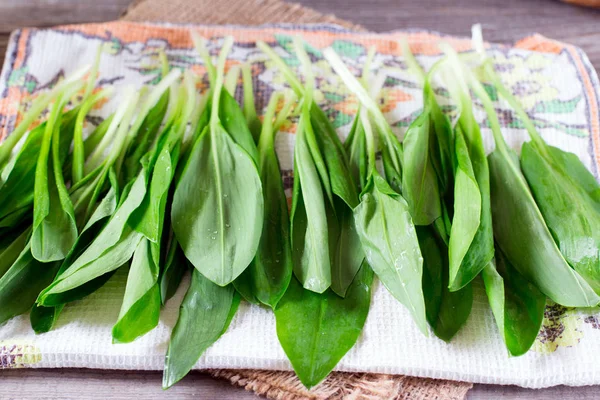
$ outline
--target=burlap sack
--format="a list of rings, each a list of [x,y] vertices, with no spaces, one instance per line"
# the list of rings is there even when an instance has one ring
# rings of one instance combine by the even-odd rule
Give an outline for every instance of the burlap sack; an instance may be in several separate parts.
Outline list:
[[[239,386],[271,399],[290,400],[319,399],[421,399],[433,400],[442,399],[463,399],[472,385],[471,383],[439,380],[392,375],[334,372],[321,384],[309,391],[302,385],[293,372],[281,371],[246,370],[209,370],[210,374],[215,377],[229,380],[233,384]],[[333,23],[357,30],[365,30],[361,26],[339,19],[332,15],[324,15],[314,10],[297,4],[285,3],[279,0],[221,0],[217,1],[203,0],[136,0],[121,18],[125,20],[141,22],[158,22],[212,24],[258,25],[269,23]]]

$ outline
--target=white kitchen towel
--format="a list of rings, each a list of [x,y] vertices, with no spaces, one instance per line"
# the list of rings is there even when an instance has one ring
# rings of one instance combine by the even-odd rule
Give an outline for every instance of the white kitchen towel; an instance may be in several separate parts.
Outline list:
[[[307,42],[317,76],[317,98],[343,138],[349,128],[358,104],[322,58],[320,49],[331,45],[357,74],[371,44],[378,48],[373,68],[388,71],[388,78],[379,100],[386,117],[400,137],[422,108],[421,88],[402,60],[398,39],[407,38],[420,63],[427,69],[440,57],[437,43],[442,39],[461,51],[470,51],[470,40],[421,31],[404,31],[385,34],[353,33],[332,25],[274,26],[251,28],[228,26],[175,26],[114,22],[17,31],[12,34],[0,80],[0,129],[3,136],[11,132],[25,105],[57,79],[93,61],[98,45],[105,44],[100,67],[100,85],[153,84],[160,78],[159,50],[164,50],[173,68],[189,68],[204,75],[202,62],[192,49],[188,31],[193,28],[206,37],[212,54],[219,50],[223,36],[231,34],[237,39],[227,66],[246,61],[252,62],[259,111],[265,106],[271,93],[286,86],[278,69],[253,45],[257,39],[267,41],[294,69],[299,64],[289,48],[293,35],[302,35]],[[510,384],[536,388],[562,384],[571,385],[600,384],[600,312],[596,309],[579,310],[549,304],[542,328],[532,349],[522,357],[510,357],[498,332],[479,278],[475,283],[473,310],[466,325],[449,344],[430,334],[428,338],[419,332],[406,309],[376,281],[371,309],[361,339],[337,366],[337,370],[401,374],[485,383]],[[28,315],[19,316],[0,326],[0,367],[138,369],[161,370],[169,338],[188,281],[187,276],[175,297],[164,306],[158,328],[130,344],[111,344],[111,327],[117,319],[125,285],[126,271],[123,267],[97,292],[87,298],[67,305],[54,331],[36,336],[30,327]],[[548,143],[576,153],[597,178],[600,164],[600,128],[597,75],[582,50],[534,34],[510,46],[489,47],[503,80],[515,92]],[[226,334],[202,356],[195,368],[246,368],[284,370],[292,369],[276,338],[274,317],[269,310],[243,303]],[[528,135],[505,103],[496,102],[503,130],[510,145],[517,151]],[[295,125],[289,122],[278,137],[277,146],[286,185],[290,189]],[[88,124],[90,129],[118,106],[118,96],[93,112]],[[494,147],[482,108],[476,103],[476,116],[481,124],[487,151]],[[208,82],[204,78],[198,89],[205,92]],[[443,89],[437,93],[444,100]]]

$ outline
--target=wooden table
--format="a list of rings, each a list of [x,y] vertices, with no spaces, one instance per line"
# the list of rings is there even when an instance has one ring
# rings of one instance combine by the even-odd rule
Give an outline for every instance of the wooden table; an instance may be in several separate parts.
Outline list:
[[[487,41],[511,42],[532,32],[538,32],[552,38],[580,46],[587,53],[596,69],[600,71],[600,11],[571,6],[552,0],[416,0],[410,1],[388,0],[302,0],[298,2],[323,12],[333,13],[342,18],[356,22],[373,31],[382,31],[407,28],[424,28],[457,35],[470,35],[470,25],[479,22],[483,24]],[[0,399],[102,398],[175,399],[196,398],[217,399],[253,399],[254,395],[210,378],[201,373],[193,373],[165,393],[160,388],[162,375],[158,372],[137,372],[82,370],[0,370]],[[117,19],[132,0],[0,0],[0,60],[3,60],[9,33],[16,28],[27,26],[50,26],[59,24],[103,21]],[[474,399],[597,399],[600,387],[585,387],[579,388],[559,387],[536,391],[508,386],[476,385],[467,397]]]

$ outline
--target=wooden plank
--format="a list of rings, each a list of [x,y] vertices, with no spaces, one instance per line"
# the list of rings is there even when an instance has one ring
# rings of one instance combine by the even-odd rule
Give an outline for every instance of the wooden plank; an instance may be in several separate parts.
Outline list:
[[[34,399],[104,399],[108,400],[125,399],[164,400],[197,399],[230,400],[234,395],[236,399],[244,400],[257,399],[254,394],[232,386],[225,381],[213,379],[209,375],[197,372],[193,372],[171,388],[165,391],[161,389],[162,373],[157,371],[115,371],[80,369],[30,370],[0,370],[0,398],[25,400]]]
[[[16,29],[24,27],[45,27],[63,24],[107,21],[117,19],[127,8],[132,0],[0,0],[0,63],[3,62],[10,33]]]
[[[108,400],[125,399],[164,400],[195,399],[228,400],[234,398],[238,400],[258,399],[256,395],[233,386],[226,381],[216,380],[204,373],[193,372],[171,388],[165,391],[161,387],[161,373],[157,371],[117,371],[82,369],[49,369],[45,370],[29,369],[0,371],[0,399],[41,400],[61,398],[66,399],[74,398],[81,399],[104,399]],[[484,385],[476,384],[466,397],[470,400],[498,400],[502,399],[529,400],[575,399],[579,400],[598,399],[598,386],[576,387],[561,386],[538,390],[526,389],[514,386]]]

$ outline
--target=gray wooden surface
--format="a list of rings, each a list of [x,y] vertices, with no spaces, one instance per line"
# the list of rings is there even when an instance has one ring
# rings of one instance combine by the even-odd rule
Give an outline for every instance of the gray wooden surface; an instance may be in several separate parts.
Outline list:
[[[511,42],[532,32],[538,32],[555,39],[572,43],[581,47],[587,52],[596,69],[600,69],[600,11],[570,6],[555,0],[414,0],[407,1],[390,0],[299,0],[303,4],[361,24],[370,30],[379,31],[410,28],[425,28],[451,34],[468,35],[472,24],[478,22],[483,24],[487,41]],[[161,374],[157,372],[78,370],[14,370],[0,371],[0,399],[53,399],[57,398],[138,399],[252,399],[254,395],[198,372],[192,373],[168,391],[161,391]],[[10,30],[26,26],[49,26],[58,24],[92,22],[116,19],[126,8],[131,0],[0,0],[0,61],[3,57]],[[560,387],[538,390],[529,390],[511,386],[476,385],[468,394],[468,399],[600,399],[600,387],[584,387],[580,388]]]

